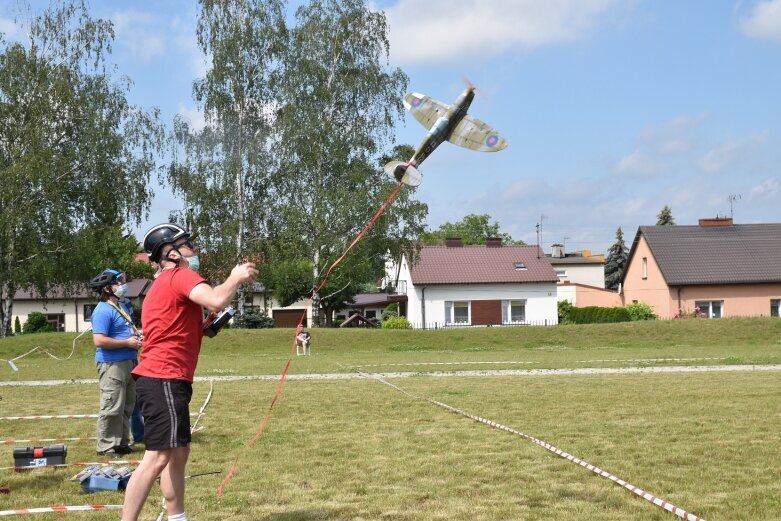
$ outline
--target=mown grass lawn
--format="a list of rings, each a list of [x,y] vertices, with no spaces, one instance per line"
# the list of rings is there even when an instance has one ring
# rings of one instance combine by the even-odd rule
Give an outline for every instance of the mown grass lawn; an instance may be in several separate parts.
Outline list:
[[[778,371],[708,373],[450,377],[425,376],[427,370],[581,367],[630,367],[645,365],[781,364],[781,321],[767,318],[540,328],[493,328],[450,331],[313,331],[313,357],[294,359],[290,373],[354,372],[357,365],[365,372],[420,371],[421,376],[391,380],[414,396],[432,398],[544,440],[707,520],[781,520],[781,381]],[[650,520],[675,519],[672,514],[520,437],[491,428],[399,392],[372,379],[287,381],[265,433],[253,447],[243,447],[258,427],[277,386],[277,381],[217,382],[203,423],[205,430],[195,439],[188,473],[227,471],[239,453],[239,471],[218,499],[216,491],[222,475],[197,477],[188,482],[187,513],[197,520],[399,519]],[[205,376],[279,373],[290,349],[292,330],[231,331],[205,342],[198,374]],[[121,503],[121,494],[109,492],[86,495],[69,479],[78,469],[46,469],[30,472],[0,471],[0,486],[10,487],[12,493],[0,496],[0,509],[64,504]],[[96,385],[67,384],[41,387],[0,386],[0,415],[95,412],[97,405]],[[80,340],[72,359],[62,363],[36,353],[17,362],[18,374],[0,365],[0,381],[43,379],[94,378],[91,347]],[[95,420],[49,420],[45,421],[0,421],[0,439],[92,435]],[[68,354],[73,335],[40,335],[0,340],[0,358],[8,359],[44,342],[55,355]],[[95,460],[94,442],[68,443],[68,462]],[[78,514],[41,514],[36,519],[86,518],[119,519],[115,511]],[[209,383],[196,382],[191,409],[198,410],[209,390]],[[153,490],[142,519],[155,519],[159,510],[159,490]],[[12,445],[0,445],[0,466],[12,465]]]

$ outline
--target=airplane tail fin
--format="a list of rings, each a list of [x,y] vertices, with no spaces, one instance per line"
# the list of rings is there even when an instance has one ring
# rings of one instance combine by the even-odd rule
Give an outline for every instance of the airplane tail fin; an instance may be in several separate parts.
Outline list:
[[[408,162],[396,161],[391,161],[384,166],[384,170],[390,178],[397,182],[401,182],[409,186],[414,187],[419,186],[422,180],[422,175],[419,170]]]

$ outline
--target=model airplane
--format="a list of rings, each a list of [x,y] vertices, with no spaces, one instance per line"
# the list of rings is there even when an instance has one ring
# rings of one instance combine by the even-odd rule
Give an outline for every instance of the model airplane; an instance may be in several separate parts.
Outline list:
[[[409,161],[392,161],[384,166],[385,172],[393,179],[411,186],[418,186],[423,178],[417,167],[445,140],[463,147],[482,152],[495,152],[506,148],[507,142],[495,129],[466,113],[475,96],[475,87],[470,83],[460,95],[454,104],[448,105],[420,93],[408,93],[404,100],[404,105],[420,123],[430,130]]]

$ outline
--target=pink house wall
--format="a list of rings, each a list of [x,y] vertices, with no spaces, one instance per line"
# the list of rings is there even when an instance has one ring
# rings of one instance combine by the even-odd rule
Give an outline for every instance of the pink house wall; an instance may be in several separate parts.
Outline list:
[[[651,305],[656,314],[664,318],[671,318],[677,311],[677,296],[668,286],[656,261],[652,254],[645,237],[641,235],[636,249],[630,263],[627,268],[623,289],[624,303],[629,304],[635,301]],[[644,274],[643,263],[644,257],[648,263]]]
[[[770,300],[781,299],[781,284],[748,284],[668,287],[644,237],[642,234],[627,270],[623,289],[624,303],[628,304],[635,301],[650,304],[653,308],[655,313],[663,318],[672,318],[678,310],[680,296],[680,308],[688,313],[696,308],[696,301],[723,301],[722,316],[770,316]],[[647,259],[647,267],[644,278],[643,268],[643,258]]]
[[[560,288],[574,288],[575,294],[575,306],[580,307],[594,306],[607,307],[623,306],[622,298],[620,294],[612,290],[584,284],[564,282],[557,285]]]
[[[770,316],[770,300],[781,300],[781,284],[747,284],[745,285],[693,286],[681,288],[681,308],[685,311],[693,311],[696,306],[695,301],[723,301],[722,317],[739,316]],[[677,288],[676,290],[675,304],[677,308]]]

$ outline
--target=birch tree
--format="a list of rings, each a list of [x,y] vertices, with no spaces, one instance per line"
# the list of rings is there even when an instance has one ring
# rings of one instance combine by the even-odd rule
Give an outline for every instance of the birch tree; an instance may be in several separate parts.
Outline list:
[[[151,194],[148,184],[164,136],[155,111],[146,112],[130,104],[126,97],[130,84],[107,63],[114,34],[110,21],[91,18],[84,1],[54,2],[47,9],[17,22],[28,30],[25,41],[0,41],[0,245],[0,337],[11,333],[14,294],[18,288],[35,286],[41,294],[52,284],[70,284],[78,280],[87,280],[110,259],[129,262],[136,245],[122,238],[121,230],[129,223],[139,223],[148,210]]]

